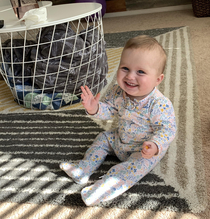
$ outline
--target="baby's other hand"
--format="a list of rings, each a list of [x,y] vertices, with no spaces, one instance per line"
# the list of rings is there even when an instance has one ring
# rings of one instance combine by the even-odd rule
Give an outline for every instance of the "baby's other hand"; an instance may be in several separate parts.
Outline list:
[[[141,152],[143,158],[149,159],[151,158],[158,153],[158,149],[157,145],[153,142],[152,142],[147,141],[143,143],[143,148]]]

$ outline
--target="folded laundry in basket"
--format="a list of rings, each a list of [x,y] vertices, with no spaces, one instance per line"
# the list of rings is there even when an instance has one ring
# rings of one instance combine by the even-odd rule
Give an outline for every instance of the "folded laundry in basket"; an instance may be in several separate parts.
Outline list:
[[[58,24],[54,30],[54,26],[47,27],[42,30],[39,43],[39,48],[33,48],[31,52],[31,59],[36,61],[34,79],[36,85],[47,93],[51,93],[53,91],[58,92],[73,93],[77,95],[81,93],[80,85],[85,85],[89,86],[94,94],[100,91],[101,88],[107,84],[106,77],[108,70],[107,57],[105,49],[105,43],[101,37],[97,29],[90,27],[86,30],[84,30],[77,34],[66,24]]]
[[[20,84],[31,81],[31,72],[33,68],[34,64],[31,59],[31,51],[32,47],[35,43],[35,42],[31,40],[17,39],[8,39],[2,44],[2,48],[4,61],[2,65],[3,69],[5,69],[9,77],[10,83],[13,84]]]
[[[77,103],[81,100],[78,97],[69,93],[64,93],[66,94],[61,93],[57,93],[51,94],[44,93],[37,89],[33,89],[32,86],[28,85],[17,85],[15,86],[17,98],[16,101],[19,101],[19,105],[20,104],[27,108],[33,108],[43,110],[56,110],[63,106],[64,106],[70,103]]]

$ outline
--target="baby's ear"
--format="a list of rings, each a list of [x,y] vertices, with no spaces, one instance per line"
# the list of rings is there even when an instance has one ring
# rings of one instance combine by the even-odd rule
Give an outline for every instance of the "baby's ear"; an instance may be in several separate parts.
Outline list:
[[[164,78],[164,74],[160,74],[157,79],[157,83],[156,86],[160,84]]]

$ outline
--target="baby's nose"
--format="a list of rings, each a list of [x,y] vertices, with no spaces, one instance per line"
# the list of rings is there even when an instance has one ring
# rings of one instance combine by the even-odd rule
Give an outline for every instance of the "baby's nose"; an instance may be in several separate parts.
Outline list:
[[[127,75],[127,78],[130,79],[134,79],[136,77],[136,73],[132,71],[129,71]]]

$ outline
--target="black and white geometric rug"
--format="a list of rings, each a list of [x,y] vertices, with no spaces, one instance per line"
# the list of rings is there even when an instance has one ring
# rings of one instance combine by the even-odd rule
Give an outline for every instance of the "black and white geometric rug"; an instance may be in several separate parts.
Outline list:
[[[5,201],[23,203],[33,203],[42,204],[47,202],[52,204],[67,205],[85,206],[80,196],[81,185],[75,184],[64,172],[59,169],[59,163],[63,161],[75,161],[83,158],[85,152],[99,132],[104,131],[95,122],[86,116],[84,110],[75,110],[51,113],[29,114],[16,114],[0,115],[0,130],[1,136],[0,140],[1,144],[0,149],[0,202]],[[164,180],[155,174],[151,173],[145,177],[136,185],[123,195],[103,205],[107,207],[113,207],[135,209],[156,210],[154,211],[166,210],[187,212],[190,210],[186,200],[179,197],[179,193],[170,186],[166,186]],[[90,179],[90,183],[106,173],[105,172],[120,161],[114,156],[108,156],[101,168],[94,173]]]

